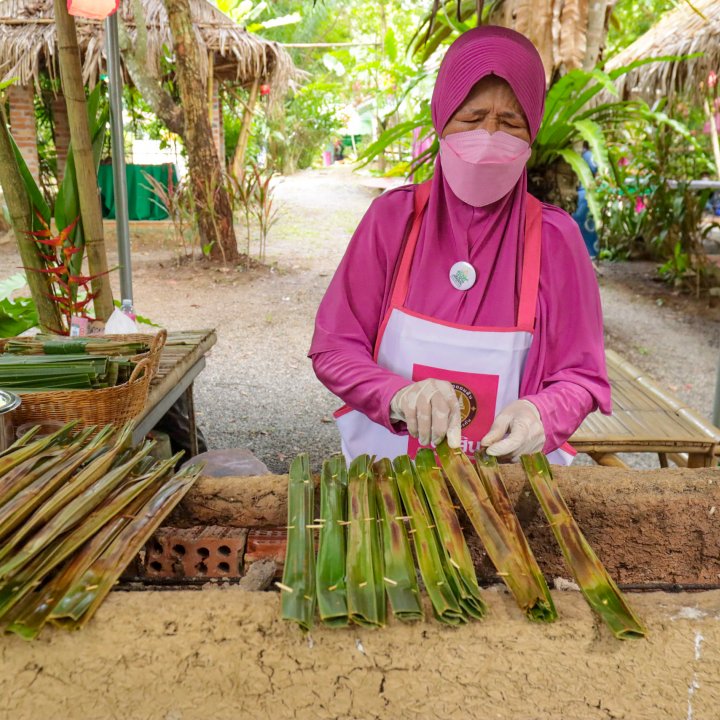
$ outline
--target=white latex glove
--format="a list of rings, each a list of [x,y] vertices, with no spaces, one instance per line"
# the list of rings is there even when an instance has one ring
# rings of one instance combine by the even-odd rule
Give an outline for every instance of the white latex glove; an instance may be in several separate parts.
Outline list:
[[[415,383],[398,391],[391,401],[390,410],[390,420],[405,421],[409,434],[417,438],[421,445],[438,444],[446,437],[449,447],[459,448],[461,439],[461,421],[459,401],[451,382],[434,379],[427,379]]]
[[[487,448],[487,454],[500,457],[511,456],[513,461],[517,461],[521,455],[534,453],[542,450],[546,440],[545,433],[540,414],[535,405],[529,401],[520,399],[509,404],[496,418],[487,434],[481,441],[481,445]]]

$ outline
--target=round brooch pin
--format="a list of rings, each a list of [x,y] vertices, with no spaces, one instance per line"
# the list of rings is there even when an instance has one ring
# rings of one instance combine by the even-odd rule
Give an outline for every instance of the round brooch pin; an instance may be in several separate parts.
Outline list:
[[[451,267],[449,275],[450,281],[454,288],[464,291],[469,290],[475,284],[476,278],[476,272],[474,268],[469,262],[463,261],[458,261]]]

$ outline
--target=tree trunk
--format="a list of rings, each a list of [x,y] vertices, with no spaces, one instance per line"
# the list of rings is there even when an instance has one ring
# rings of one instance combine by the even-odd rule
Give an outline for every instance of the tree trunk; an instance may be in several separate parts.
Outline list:
[[[32,230],[32,207],[16,162],[7,126],[0,115],[0,183],[9,212],[23,266],[27,268],[42,269],[43,265],[36,243],[28,233]],[[44,331],[57,332],[61,330],[62,323],[57,305],[50,298],[51,289],[48,274],[28,270],[26,274],[32,297],[37,308],[41,327]]]
[[[113,299],[108,274],[107,256],[104,241],[100,198],[95,168],[81,65],[74,18],[67,12],[65,0],[54,0],[54,9],[59,55],[60,74],[66,103],[77,181],[82,226],[90,275],[96,276],[92,283],[92,291],[98,295],[93,300],[96,318],[106,320],[113,311]]]
[[[131,41],[128,30],[122,21],[122,17],[118,12],[119,43],[124,63],[134,84],[153,111],[162,121],[170,131],[182,137],[184,132],[184,115],[181,107],[176,104],[167,90],[163,87],[160,79],[153,69],[153,64],[148,56],[147,29],[142,0],[133,0],[132,9],[136,27],[135,42]]]
[[[607,35],[610,15],[616,0],[597,0],[588,3],[588,7],[585,56],[582,68],[588,70],[594,68],[602,56]]]
[[[213,259],[234,263],[239,259],[229,196],[225,187],[221,163],[213,139],[206,103],[207,89],[200,71],[200,52],[192,22],[189,0],[164,0],[173,37],[176,65],[176,77],[185,120],[183,136],[187,153],[190,178],[196,209],[196,216],[203,246],[211,243],[210,255]]]

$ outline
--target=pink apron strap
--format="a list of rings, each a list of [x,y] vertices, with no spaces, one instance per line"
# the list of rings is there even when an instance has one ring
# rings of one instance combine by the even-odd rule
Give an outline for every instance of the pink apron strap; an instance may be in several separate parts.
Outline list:
[[[541,260],[541,243],[542,209],[541,203],[530,194],[526,194],[526,222],[523,263],[517,323],[519,329],[531,332],[534,328],[539,284]]]
[[[421,184],[414,186],[414,212],[412,224],[409,233],[404,242],[400,252],[400,262],[396,267],[392,283],[392,291],[389,306],[376,337],[373,358],[377,361],[381,342],[392,312],[392,308],[402,306],[408,291],[410,270],[425,208],[427,204],[430,192],[432,179]]]
[[[414,217],[408,237],[401,254],[401,259],[394,283],[389,309],[403,305],[406,298],[409,287],[410,272],[420,231],[425,208],[429,198],[432,180],[427,181],[416,186],[414,192]]]

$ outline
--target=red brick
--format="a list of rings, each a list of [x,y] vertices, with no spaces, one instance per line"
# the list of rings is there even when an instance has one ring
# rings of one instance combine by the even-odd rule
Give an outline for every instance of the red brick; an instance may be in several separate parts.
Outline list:
[[[275,561],[277,570],[276,574],[281,577],[284,563],[287,541],[287,531],[283,529],[250,529],[248,534],[245,555],[245,565],[248,566],[257,561],[270,559]]]
[[[10,110],[10,125],[14,138],[29,169],[35,178],[39,179],[39,162],[37,146],[37,138],[33,100],[35,92],[31,86],[12,85],[8,90],[8,95]]]
[[[167,527],[159,529],[146,545],[144,567],[145,574],[149,577],[176,578],[239,578],[243,575],[244,557],[248,531],[244,529],[214,526],[197,526],[190,528],[181,529]]]

